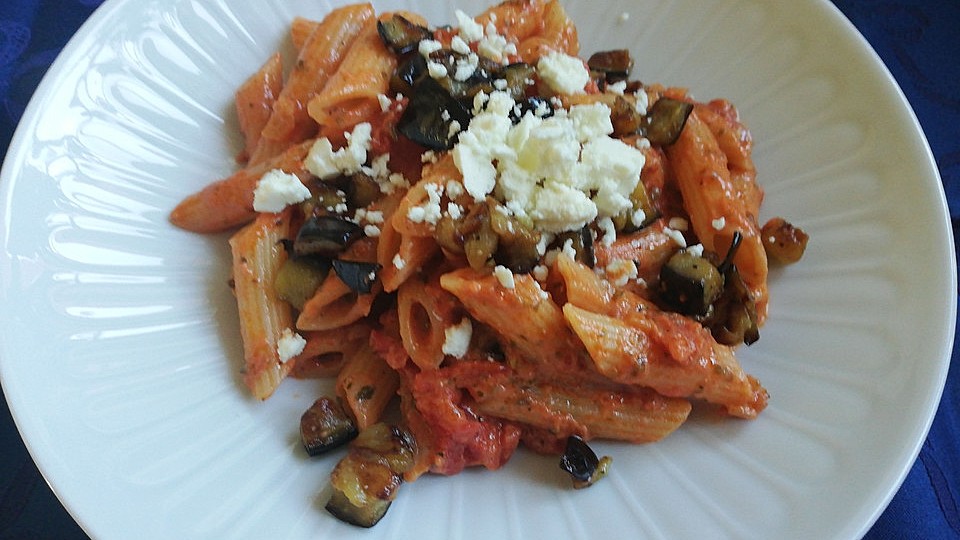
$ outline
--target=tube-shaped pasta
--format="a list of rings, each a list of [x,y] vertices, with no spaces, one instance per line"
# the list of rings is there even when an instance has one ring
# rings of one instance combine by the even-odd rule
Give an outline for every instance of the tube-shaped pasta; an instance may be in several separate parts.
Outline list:
[[[560,438],[575,434],[587,438],[603,438],[639,442],[652,442],[667,436],[685,421],[692,407],[687,400],[662,396],[647,388],[624,388],[620,385],[602,384],[564,377],[549,380],[531,379],[517,376],[508,366],[488,362],[476,367],[461,364],[441,371],[450,371],[452,384],[465,387],[476,402],[475,408],[483,413],[544,429]]]
[[[399,374],[392,369],[366,344],[362,344],[348,353],[346,360],[337,378],[336,391],[353,414],[359,429],[363,429],[379,421],[384,410],[396,394],[399,384]]]
[[[345,327],[322,331],[303,332],[302,337],[307,341],[304,349],[294,360],[294,367],[290,372],[289,376],[302,379],[323,378],[335,376],[339,373],[347,354],[368,341],[371,329],[363,320]]]
[[[735,232],[739,231],[742,236],[742,242],[736,254],[734,261],[756,304],[759,324],[765,317],[768,299],[767,282],[767,260],[760,235],[760,229],[755,217],[745,202],[745,197],[739,194],[739,186],[732,181],[727,158],[709,127],[700,117],[700,112],[696,108],[688,118],[686,124],[677,141],[666,150],[695,233],[705,248],[723,256],[729,249]]]
[[[360,32],[374,16],[373,7],[368,3],[349,5],[335,9],[328,14],[306,40],[295,64],[274,106],[274,111],[262,132],[262,138],[250,161],[254,163],[264,161],[288,146],[313,136],[317,126],[307,113],[307,105],[313,97],[327,85],[329,79],[338,69]]]
[[[674,313],[662,312],[652,304],[624,290],[615,290],[586,267],[561,254],[556,265],[565,280],[569,302],[563,308],[565,319],[587,349],[597,370],[614,382],[649,387],[664,395],[676,397],[693,397],[724,406],[730,415],[752,419],[766,406],[767,392],[758,382],[744,373],[730,348],[717,343],[707,329],[694,321]]]
[[[170,220],[174,225],[193,232],[204,233],[221,232],[248,222],[256,216],[253,206],[254,190],[261,177],[270,170],[278,169],[295,174],[307,174],[303,167],[303,160],[309,151],[312,141],[308,141],[293,146],[267,162],[248,166],[230,176],[208,185],[202,190],[187,197],[174,208],[170,215]]]
[[[235,107],[241,134],[244,140],[244,149],[238,157],[238,161],[246,162],[255,150],[261,136],[261,132],[271,116],[274,104],[282,88],[282,64],[280,54],[276,52],[263,66],[240,86],[235,95]]]
[[[289,211],[278,214],[262,214],[254,222],[240,230],[230,238],[233,266],[234,289],[238,304],[241,335],[244,348],[244,383],[258,399],[267,399],[292,368],[293,363],[281,361],[278,345],[284,330],[291,330],[294,323],[290,305],[279,298],[273,287],[274,278],[287,256],[279,241],[288,237],[290,221]]]
[[[378,31],[376,18],[365,21],[357,39],[344,58],[343,67],[334,73],[327,84],[308,103],[309,116],[320,126],[321,133],[332,140],[349,131],[357,124],[368,121],[381,110],[378,96],[389,93],[389,82],[397,64],[396,55],[387,49]],[[405,14],[416,22],[425,23],[421,17]],[[391,18],[393,14],[381,14],[380,19]]]
[[[523,61],[530,64],[536,64],[540,57],[554,51],[576,56],[580,49],[576,27],[571,19],[567,15],[565,10],[558,0],[552,0],[545,5],[541,28],[534,34],[520,41],[518,48],[518,54]]]
[[[346,326],[356,322],[369,314],[376,296],[376,291],[364,294],[359,293],[353,290],[340,279],[334,272],[330,272],[313,296],[306,303],[297,320],[297,328],[310,331],[329,330]]]
[[[397,310],[399,321],[399,330],[405,349],[415,364],[423,370],[438,368],[445,357],[443,350],[446,337],[445,330],[461,322],[463,314],[455,297],[434,284],[428,284],[419,279],[409,279],[399,287],[397,297]]]
[[[590,371],[583,346],[565,323],[562,311],[532,277],[526,274],[513,276],[513,288],[506,287],[496,277],[466,268],[441,275],[440,285],[459,299],[473,318],[490,326],[526,360],[545,373]]]
[[[296,16],[291,23],[290,32],[291,42],[298,53],[303,50],[304,46],[312,33],[320,26],[320,22],[302,17]]]
[[[444,207],[442,202],[447,184],[451,181],[462,181],[462,175],[457,167],[452,154],[448,153],[436,162],[424,166],[421,180],[407,191],[391,219],[394,228],[405,235],[418,236],[433,236],[436,229],[436,220]],[[436,214],[431,218],[430,213]]]
[[[660,219],[636,232],[620,236],[610,245],[606,245],[601,242],[595,245],[596,267],[603,268],[617,260],[633,261],[636,265],[639,277],[653,284],[658,278],[660,269],[669,258],[681,248],[675,240],[664,231],[667,225],[666,220]]]

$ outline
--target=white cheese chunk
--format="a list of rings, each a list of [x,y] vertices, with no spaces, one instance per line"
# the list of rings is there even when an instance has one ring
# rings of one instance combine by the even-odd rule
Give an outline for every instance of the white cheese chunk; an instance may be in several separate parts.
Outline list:
[[[500,285],[507,289],[515,289],[515,282],[513,273],[507,268],[501,265],[497,265],[494,269],[493,273]]]
[[[258,182],[254,192],[254,200],[253,205],[255,211],[274,213],[282,211],[286,206],[304,201],[312,195],[309,190],[296,175],[290,174],[278,169],[273,169],[264,174]]]
[[[472,334],[472,324],[469,318],[463,318],[459,324],[450,326],[444,329],[445,340],[442,346],[442,353],[458,358],[462,358],[468,352]]]
[[[590,78],[589,72],[581,59],[558,52],[552,52],[540,58],[537,65],[537,71],[539,76],[551,89],[559,94],[569,94],[584,93],[584,89]]]
[[[285,328],[282,332],[277,344],[277,352],[281,363],[285,363],[303,352],[307,343],[303,337],[293,331],[289,328]]]

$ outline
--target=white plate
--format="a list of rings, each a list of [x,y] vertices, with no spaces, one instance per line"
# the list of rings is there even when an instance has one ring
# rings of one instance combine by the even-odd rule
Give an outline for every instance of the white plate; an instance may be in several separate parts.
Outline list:
[[[781,214],[808,230],[812,241],[803,262],[773,274],[770,316],[759,343],[742,353],[743,364],[771,390],[771,405],[756,421],[714,420],[700,414],[670,438],[654,445],[596,444],[615,459],[611,476],[586,492],[567,489],[554,460],[521,452],[499,472],[471,471],[453,478],[429,477],[404,487],[386,518],[367,537],[461,538],[684,537],[850,538],[863,533],[884,507],[915,458],[937,405],[949,361],[955,317],[956,275],[944,197],[929,149],[908,104],[874,53],[834,8],[824,1],[609,0],[566,3],[579,26],[584,52],[630,46],[640,79],[690,87],[697,98],[732,98],[756,137],[756,161],[767,193],[763,219]],[[297,444],[297,420],[323,385],[290,381],[266,404],[249,399],[238,380],[240,350],[234,303],[227,287],[228,251],[224,236],[202,237],[171,228],[166,214],[182,197],[230,171],[238,144],[231,91],[277,47],[289,47],[285,27],[295,15],[321,17],[327,8],[315,0],[114,1],[99,8],[52,67],[25,114],[2,170],[1,270],[2,386],[33,457],[73,517],[96,538],[325,538],[359,531],[339,523],[322,510],[327,475],[336,457],[308,460]],[[427,14],[433,24],[451,22],[453,7],[480,10],[467,0],[382,1],[377,9],[405,7]]]

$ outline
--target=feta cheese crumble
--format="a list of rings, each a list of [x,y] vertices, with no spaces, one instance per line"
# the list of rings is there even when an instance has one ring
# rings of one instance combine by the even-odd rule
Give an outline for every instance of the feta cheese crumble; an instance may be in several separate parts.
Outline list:
[[[347,175],[356,173],[360,171],[367,159],[367,154],[372,141],[372,125],[366,122],[355,125],[352,132],[346,134],[347,146],[335,151],[327,138],[320,138],[314,143],[303,163],[308,171],[321,179],[327,179],[343,174]]]
[[[515,289],[515,282],[513,273],[506,267],[498,264],[494,269],[493,274],[501,285],[502,286],[507,289]]]
[[[258,182],[254,192],[254,210],[261,212],[277,213],[283,210],[286,206],[304,201],[312,195],[309,190],[296,175],[287,173],[279,169],[273,169],[264,174]]]
[[[442,352],[447,355],[453,356],[457,358],[461,358],[468,352],[472,334],[472,324],[469,318],[463,318],[460,323],[448,327],[444,329],[445,340],[442,346]]]
[[[277,351],[281,363],[285,363],[303,352],[307,343],[303,337],[293,331],[289,328],[285,328],[282,332],[277,344]]]
[[[478,202],[493,192],[516,214],[530,217],[542,232],[557,233],[577,229],[599,217],[612,217],[633,207],[630,197],[638,182],[646,158],[641,151],[614,138],[609,107],[603,104],[578,105],[569,110],[557,109],[552,117],[544,118],[527,112],[515,126],[509,116],[516,103],[506,92],[495,91],[488,95],[479,95],[475,100],[475,108],[479,111],[452,150],[454,162],[462,174],[464,188]]]
[[[581,59],[576,57],[557,52],[552,52],[540,58],[537,65],[537,72],[540,77],[551,89],[559,94],[569,94],[584,93],[584,88],[591,78],[589,72]]]

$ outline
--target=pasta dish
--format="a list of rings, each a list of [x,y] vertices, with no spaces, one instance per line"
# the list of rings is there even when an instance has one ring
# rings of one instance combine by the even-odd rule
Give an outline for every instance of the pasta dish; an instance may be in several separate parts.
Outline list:
[[[453,475],[468,467],[500,468],[521,444],[535,452],[558,455],[577,487],[588,486],[606,472],[610,459],[595,456],[585,442],[596,438],[645,443],[663,439],[683,424],[697,400],[732,418],[754,419],[767,405],[768,394],[759,381],[742,370],[734,351],[757,340],[768,310],[768,265],[799,260],[807,240],[804,232],[780,218],[758,225],[763,194],[751,156],[752,138],[733,104],[725,100],[698,101],[685,89],[632,79],[634,60],[626,49],[581,55],[576,27],[557,0],[509,0],[473,17],[458,10],[450,26],[433,27],[420,15],[406,12],[376,13],[371,4],[344,5],[318,21],[296,18],[289,27],[296,60],[286,67],[278,51],[236,90],[236,115],[243,142],[236,172],[187,197],[170,214],[174,225],[200,233],[231,231],[232,275],[244,352],[244,382],[254,397],[266,401],[285,377],[336,379],[335,395],[321,396],[299,420],[305,449],[313,456],[349,444],[330,477],[334,493],[326,509],[342,520],[369,528],[383,516],[400,487],[426,473]]]

